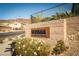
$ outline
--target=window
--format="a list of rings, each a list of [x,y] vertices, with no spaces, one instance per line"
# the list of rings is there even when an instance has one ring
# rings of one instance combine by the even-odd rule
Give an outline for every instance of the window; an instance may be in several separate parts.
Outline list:
[[[48,39],[49,35],[49,27],[43,27],[41,28],[32,28],[31,31],[31,36],[34,37],[47,37]]]

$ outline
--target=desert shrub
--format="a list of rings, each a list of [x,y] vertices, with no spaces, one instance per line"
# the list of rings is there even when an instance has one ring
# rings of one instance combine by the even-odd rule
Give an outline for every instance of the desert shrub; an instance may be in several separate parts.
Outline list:
[[[15,49],[15,46],[16,42],[14,40],[11,45],[12,50],[11,48],[11,50],[12,56],[16,56],[16,53],[14,49]]]
[[[24,38],[22,39],[20,39],[16,40],[15,49],[15,53],[16,55],[29,56],[46,56],[50,54],[51,47],[50,44],[45,41],[41,40],[36,39],[38,40],[34,39]]]
[[[55,47],[53,49],[52,54],[56,55],[60,54],[65,51],[66,51],[68,47],[67,48],[62,40],[58,40],[60,41],[57,41],[57,43]]]

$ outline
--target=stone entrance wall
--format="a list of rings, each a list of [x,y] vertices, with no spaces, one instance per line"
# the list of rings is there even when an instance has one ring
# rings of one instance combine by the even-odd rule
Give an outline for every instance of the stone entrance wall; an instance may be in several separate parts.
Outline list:
[[[66,41],[64,42],[68,44],[68,42],[67,37],[75,32],[79,31],[79,16],[76,17],[66,18],[67,19],[54,20],[46,22],[42,22],[29,24],[26,25],[26,29],[25,30],[27,39],[28,38],[34,38],[38,39],[51,40],[51,42],[57,44],[55,43],[59,40],[61,40]],[[35,37],[31,37],[31,29],[34,28],[41,28],[42,27],[49,27],[50,29],[50,36],[49,34],[50,37],[49,38]]]
[[[79,17],[71,17],[73,18],[69,18],[65,21],[67,21],[67,34],[69,35],[74,34],[74,33],[79,31]]]
[[[70,45],[69,42],[70,41],[69,36],[71,39],[74,35],[75,34],[79,32],[79,16],[75,17],[74,17],[66,19],[66,28],[67,26],[66,32],[67,36],[65,37],[68,39],[65,39],[65,43],[67,43],[67,45]],[[72,43],[72,42],[71,41],[71,43]]]
[[[38,23],[28,24],[26,27],[26,31],[25,29],[26,35],[26,37],[40,39],[50,40],[54,43],[58,42],[57,41],[57,40],[61,40],[64,39],[64,20],[51,20],[53,21],[43,22]],[[49,27],[50,31],[49,38],[35,37],[31,37],[31,29],[34,28],[40,28],[43,27],[41,28],[45,27]]]

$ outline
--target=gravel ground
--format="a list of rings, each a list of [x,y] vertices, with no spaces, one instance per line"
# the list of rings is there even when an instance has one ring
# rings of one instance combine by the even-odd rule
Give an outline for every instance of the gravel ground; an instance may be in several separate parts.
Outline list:
[[[10,47],[9,43],[10,44],[13,42],[11,41],[7,41],[1,44],[0,45],[0,56],[11,56],[11,51],[9,51],[11,47]]]

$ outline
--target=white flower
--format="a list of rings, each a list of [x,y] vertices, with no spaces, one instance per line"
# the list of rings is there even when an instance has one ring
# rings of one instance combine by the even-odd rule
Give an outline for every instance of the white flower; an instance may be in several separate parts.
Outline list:
[[[27,53],[27,51],[24,52]]]
[[[41,42],[40,38],[39,40],[38,38],[38,42]]]
[[[44,39],[42,42],[45,43]]]
[[[23,49],[25,46],[26,45],[23,45]]]
[[[22,47],[17,47],[20,49]]]
[[[33,38],[30,42],[31,45],[33,41]]]
[[[38,50],[40,50],[40,47],[38,47]]]
[[[22,37],[18,36],[16,37],[20,38]]]
[[[34,43],[37,44],[37,41]]]
[[[43,44],[43,42],[40,43]]]
[[[36,51],[35,53],[34,51],[34,55],[37,55]]]
[[[21,42],[17,42],[20,44],[21,44]]]

